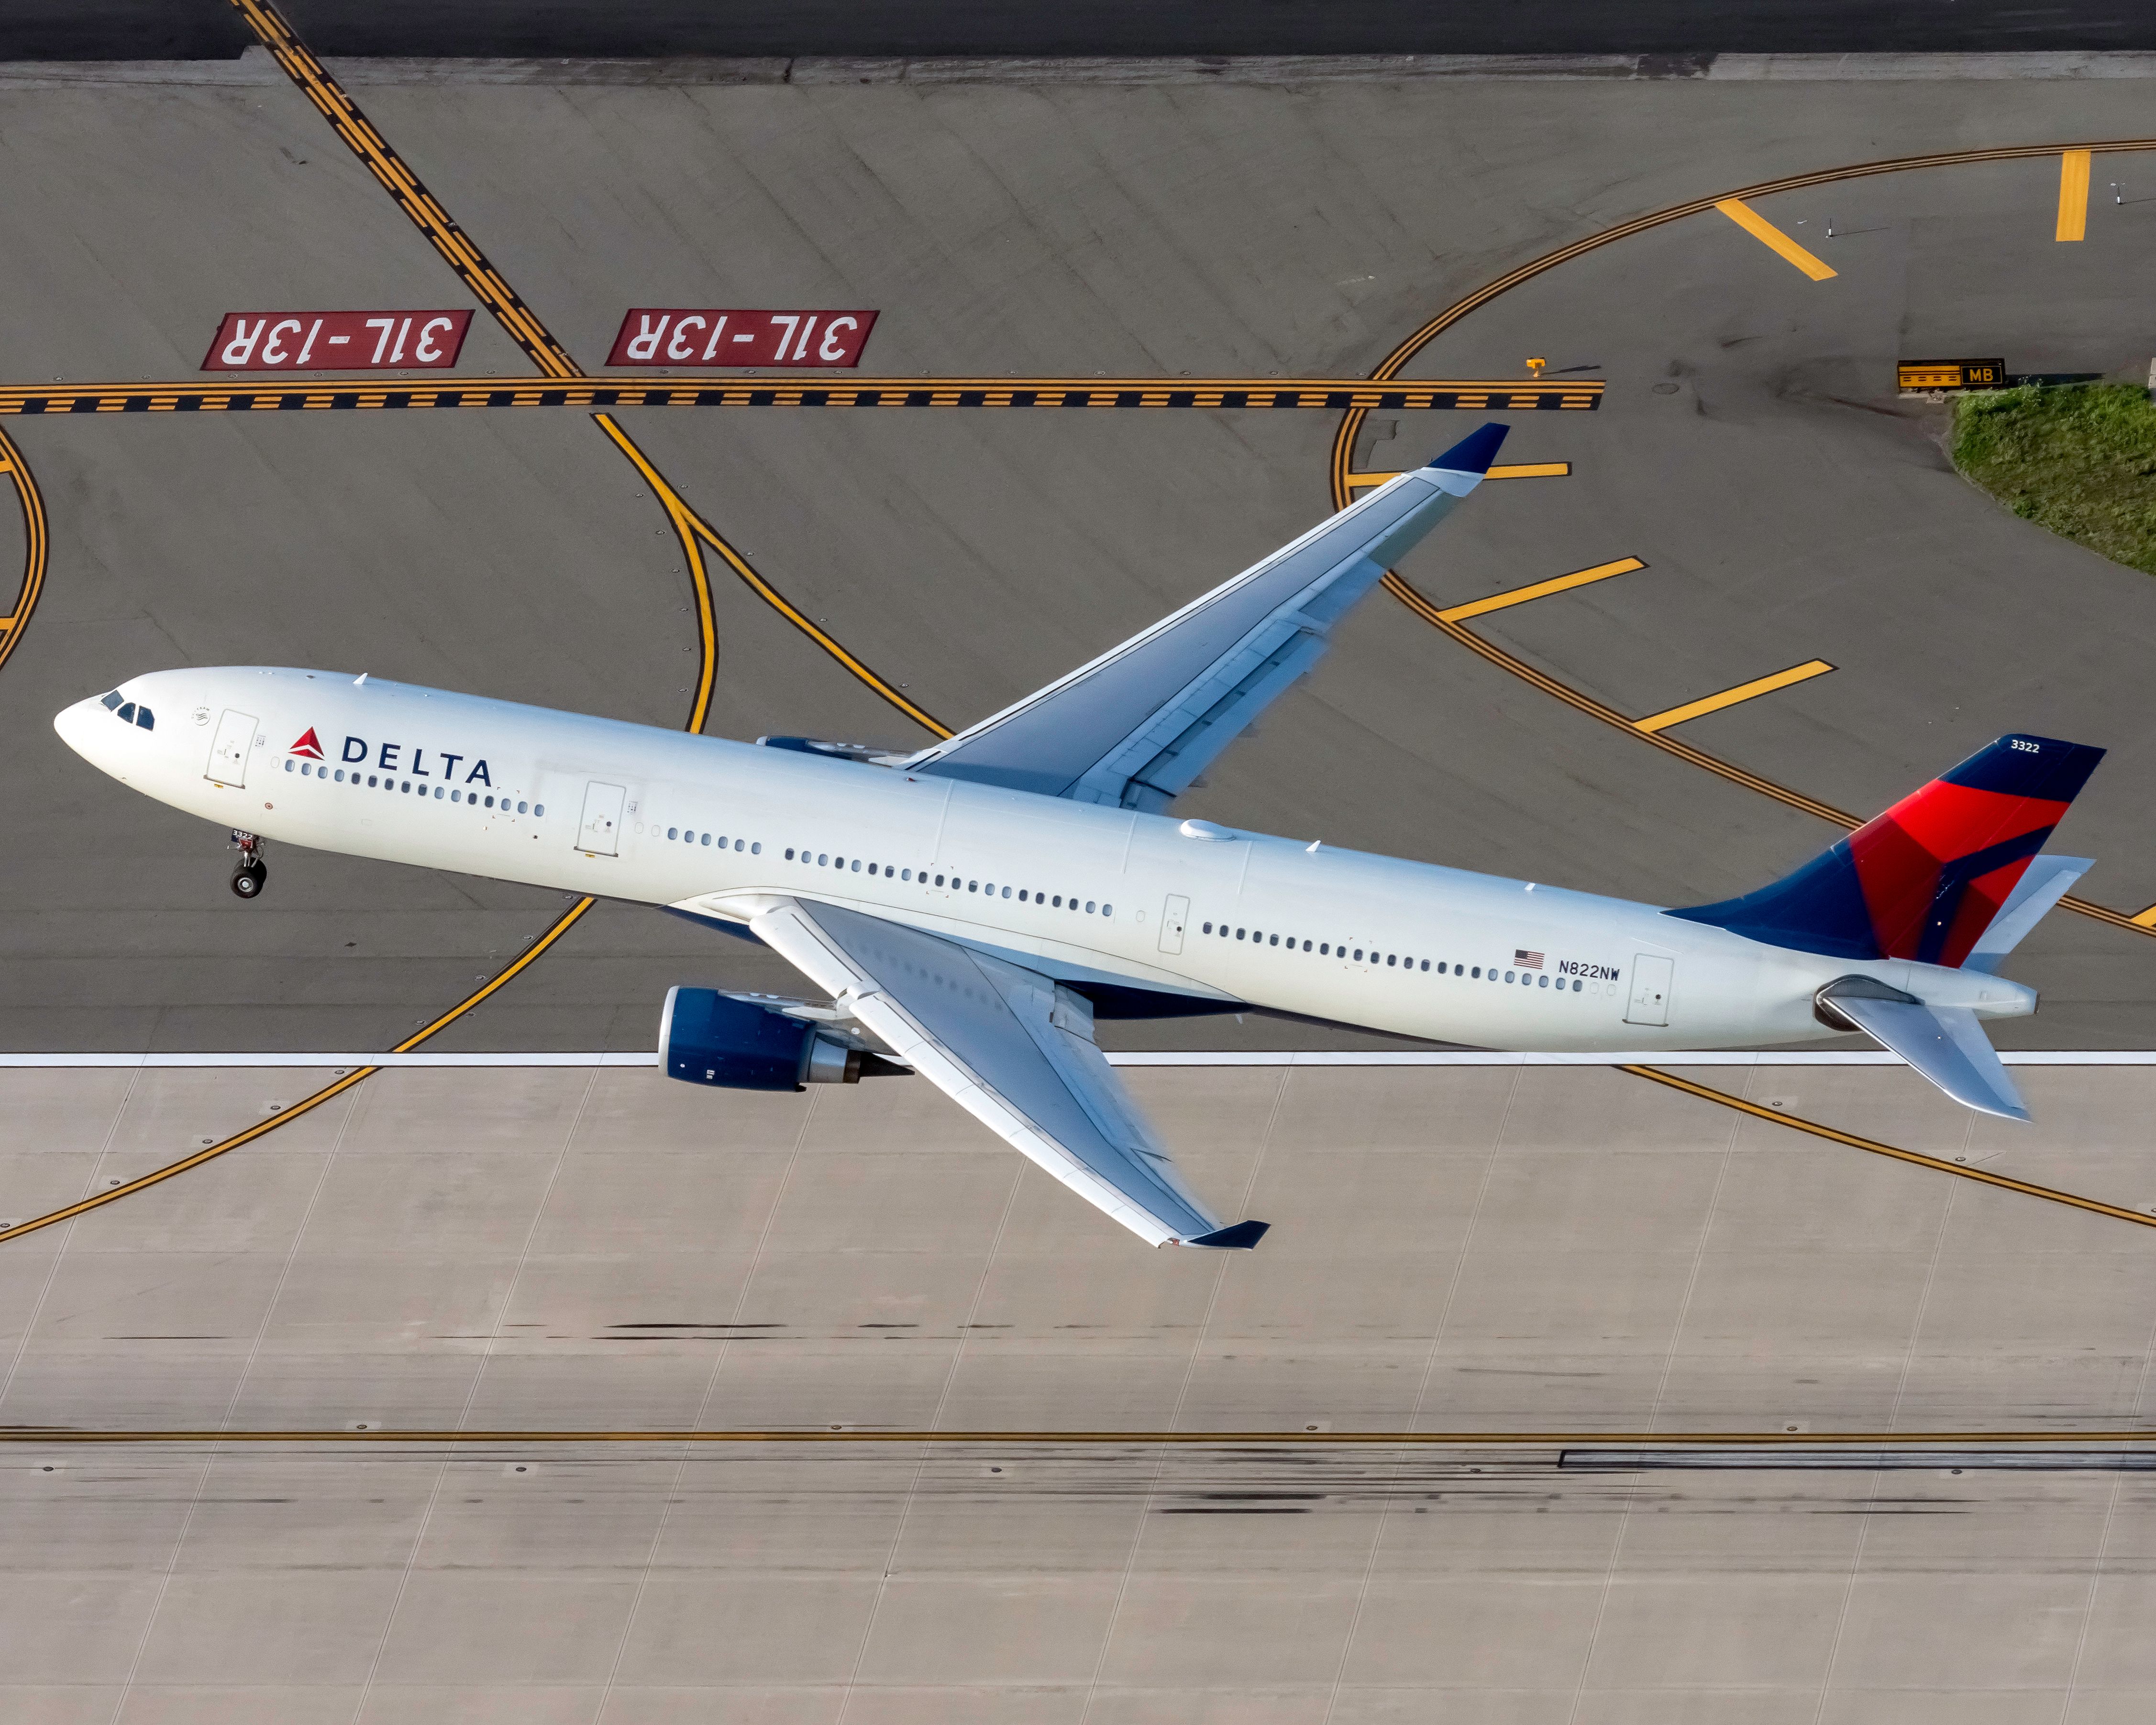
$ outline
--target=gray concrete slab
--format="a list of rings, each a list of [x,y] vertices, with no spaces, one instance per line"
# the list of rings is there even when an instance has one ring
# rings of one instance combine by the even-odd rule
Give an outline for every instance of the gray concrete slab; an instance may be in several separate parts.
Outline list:
[[[913,1085],[798,1098],[708,1096],[634,1070],[401,1070],[367,1081],[336,1122],[296,1124],[187,1176],[0,1253],[0,1425],[190,1429],[205,1440],[95,1450],[36,1440],[0,1445],[0,1696],[10,1718],[1036,1718],[1917,1719],[2126,1718],[2156,1697],[2138,1635],[2156,1541],[2156,1491],[2143,1476],[1967,1471],[1561,1472],[1552,1439],[1485,1450],[1255,1445],[1233,1432],[2114,1430],[2144,1421],[2153,1296],[2146,1232],[1869,1158],[1600,1070],[1150,1069],[1132,1080],[1207,1190],[1245,1188],[1276,1232],[1247,1259],[1144,1251]],[[0,1108],[64,1124],[15,1155],[69,1166],[192,1110],[244,1113],[291,1070],[172,1074],[0,1073]],[[1959,1137],[1989,1168],[2117,1199],[2133,1192],[2148,1078],[2133,1069],[2028,1069],[2039,1124],[2010,1152]],[[896,1425],[1032,1432],[1032,1437],[907,1447],[578,1443],[362,1445],[361,1425],[606,1430]],[[1778,1103],[1890,1118],[1926,1142],[1952,1140],[1948,1112],[1891,1069],[1723,1071]],[[1057,1444],[1056,1430],[1221,1430],[1202,1448]],[[263,1447],[208,1441],[218,1430],[300,1429],[331,1440]]]

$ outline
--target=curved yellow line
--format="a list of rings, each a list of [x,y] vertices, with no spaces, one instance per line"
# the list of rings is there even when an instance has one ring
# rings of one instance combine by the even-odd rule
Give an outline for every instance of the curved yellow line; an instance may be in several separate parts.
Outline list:
[[[1438,334],[1507,290],[1602,246],[1718,207],[1721,203],[1853,179],[1934,167],[2052,157],[2064,150],[2120,153],[2156,150],[2156,138],[2133,138],[2075,145],[2013,146],[1888,159],[1788,177],[1669,207],[1584,239],[1538,257],[1454,302],[1397,346],[1370,374],[1373,382],[1389,382]],[[1448,619],[1394,572],[1383,583],[1394,596],[1470,650],[1579,711],[1730,781],[1852,831],[1861,819],[1729,763],[1661,732],[1643,729],[1636,722],[1538,670]],[[1369,410],[1355,407],[1344,412],[1330,453],[1330,481],[1334,509],[1346,508],[1353,495],[1352,457],[1354,441]],[[2060,903],[2076,913],[2144,936],[2156,937],[2156,922],[2140,924],[2126,913],[2068,895]]]
[[[24,634],[41,595],[49,560],[49,527],[40,491],[18,449],[3,431],[0,431],[0,464],[13,487],[22,515],[25,541],[23,572],[13,606],[0,628],[0,665],[4,665]]]

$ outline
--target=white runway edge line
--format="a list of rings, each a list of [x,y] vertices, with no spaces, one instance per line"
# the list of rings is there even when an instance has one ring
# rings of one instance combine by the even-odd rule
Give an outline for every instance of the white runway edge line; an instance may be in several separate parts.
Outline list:
[[[1578,1053],[1527,1053],[1463,1050],[1259,1050],[1109,1052],[1108,1064],[1120,1067],[1612,1067],[1646,1064],[1663,1068],[1868,1067],[1902,1065],[1900,1058],[1883,1051],[1675,1051]],[[365,1065],[380,1069],[592,1068],[651,1069],[659,1064],[655,1052],[523,1051],[520,1052],[388,1054],[248,1052],[114,1053],[110,1052],[0,1054],[0,1069],[308,1069],[341,1074]],[[2002,1050],[2005,1065],[2029,1067],[2156,1066],[2156,1050]]]

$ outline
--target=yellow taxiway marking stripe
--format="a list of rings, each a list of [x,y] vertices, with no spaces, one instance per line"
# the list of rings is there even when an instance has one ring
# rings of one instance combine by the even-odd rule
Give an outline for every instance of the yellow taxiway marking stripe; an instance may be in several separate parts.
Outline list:
[[[2092,151],[2083,149],[2065,151],[2061,156],[2059,196],[2055,239],[2059,242],[2079,242],[2084,240],[2092,164]]]
[[[1835,667],[1825,660],[1815,660],[1634,721],[1635,728],[1644,732],[1656,732],[1681,722],[1713,712],[1834,670]]]
[[[1740,199],[1732,198],[1717,202],[1712,206],[1815,281],[1834,278],[1837,272],[1758,214]]]
[[[1637,557],[1625,557],[1441,610],[1436,614],[1445,622],[1459,622],[1648,567]]]
[[[1492,465],[1484,477],[1491,480],[1571,475],[1571,466],[1569,461]],[[1351,490],[1378,486],[1414,470],[1404,470],[1398,472],[1357,473],[1347,475],[1347,484]]]
[[[2153,905],[2128,919],[2132,926],[2145,929],[2156,930],[2156,905]]]
[[[4,665],[23,637],[38,603],[48,567],[49,550],[49,525],[41,494],[18,448],[4,433],[0,433],[0,469],[13,488],[23,525],[25,560],[20,585],[11,611],[0,623],[0,665]]]
[[[1907,1450],[2004,1445],[2048,1445],[2070,1453],[2083,1446],[2156,1442],[2154,1430],[2036,1430],[1801,1433],[1753,1430],[1719,1432],[1491,1431],[1130,1430],[833,1429],[455,1430],[413,1428],[367,1430],[93,1430],[12,1427],[0,1431],[0,1444],[40,1446],[210,1443],[322,1445],[651,1444],[895,1445],[1227,1447],[1245,1445],[1474,1447],[1756,1447],[1763,1450],[1889,1447]]]
[[[1880,1142],[1778,1111],[1650,1066],[1625,1065],[1617,1070],[1758,1118],[1848,1147],[2034,1198],[2155,1229],[2156,1216]]]
[[[1438,379],[1388,386],[1353,378],[1224,378],[1180,380],[1055,377],[1001,378],[859,377],[839,374],[646,376],[613,374],[536,378],[454,374],[391,382],[254,375],[245,378],[23,385],[0,383],[0,414],[560,408],[629,409],[636,408],[1029,409],[1398,410],[1595,411],[1605,390],[1600,381],[1564,388]],[[1568,463],[1492,470],[1494,478],[1568,472]],[[535,337],[531,352],[551,354]]]

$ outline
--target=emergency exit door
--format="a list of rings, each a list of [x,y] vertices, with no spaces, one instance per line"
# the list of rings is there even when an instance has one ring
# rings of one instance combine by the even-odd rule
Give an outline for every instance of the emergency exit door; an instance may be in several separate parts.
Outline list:
[[[1674,961],[1671,957],[1638,953],[1634,959],[1632,989],[1625,1018],[1626,1022],[1650,1025],[1668,1024],[1669,996],[1673,980]]]
[[[1173,954],[1182,952],[1189,905],[1188,896],[1169,896],[1166,900],[1158,946],[1162,952]]]
[[[204,777],[213,782],[228,787],[244,788],[249,757],[255,743],[257,717],[233,710],[223,711],[213,737],[212,749]]]
[[[612,855],[618,855],[619,827],[626,796],[625,788],[598,781],[588,783],[575,848],[588,853]]]

